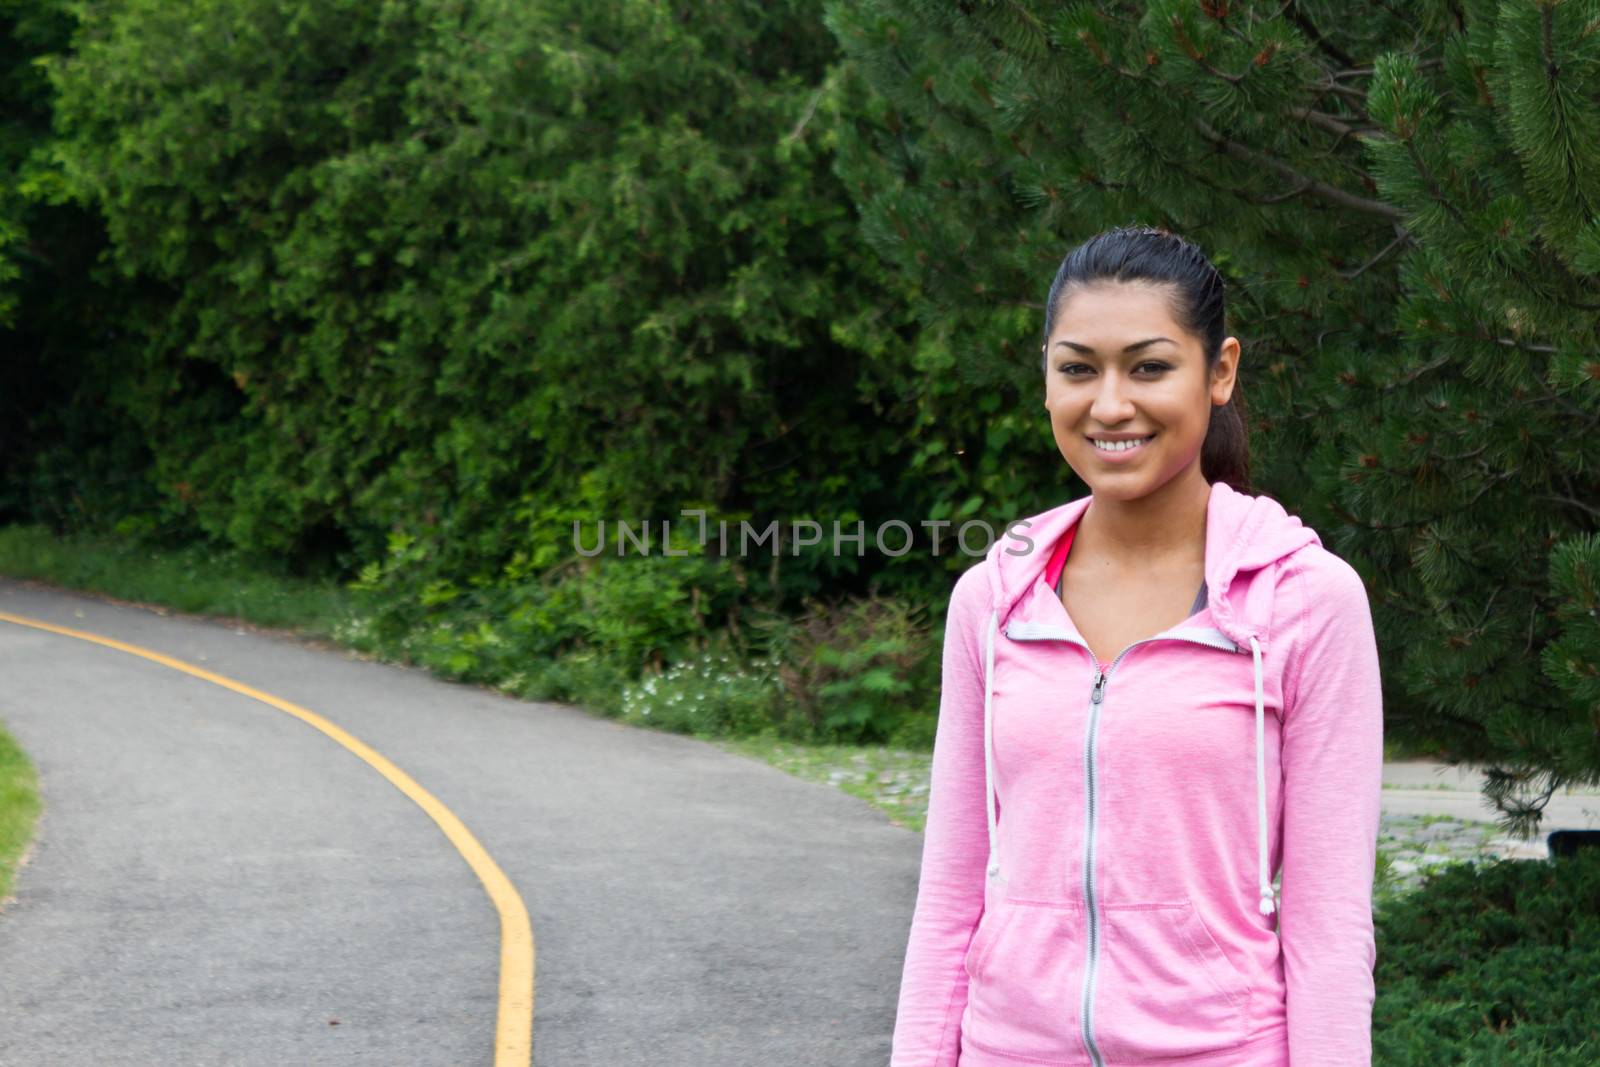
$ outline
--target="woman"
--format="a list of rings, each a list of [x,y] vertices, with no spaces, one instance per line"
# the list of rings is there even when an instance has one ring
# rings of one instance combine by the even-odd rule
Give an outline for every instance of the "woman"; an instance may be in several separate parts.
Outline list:
[[[1360,1067],[1369,1064],[1374,952],[1371,901],[1381,790],[1382,716],[1379,665],[1367,598],[1360,576],[1274,499],[1250,494],[1245,432],[1234,400],[1240,343],[1224,333],[1223,280],[1195,246],[1160,229],[1124,228],[1098,235],[1067,255],[1049,292],[1045,317],[1044,402],[1060,452],[1091,492],[1031,518],[958,579],[948,608],[942,689],[919,890],[904,966],[891,1067],[1170,1063],[1191,1067]]]

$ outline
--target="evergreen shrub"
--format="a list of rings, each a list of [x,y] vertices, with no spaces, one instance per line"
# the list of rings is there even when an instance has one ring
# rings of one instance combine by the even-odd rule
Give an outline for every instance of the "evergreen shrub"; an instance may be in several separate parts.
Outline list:
[[[1378,942],[1373,1043],[1374,1063],[1383,1067],[1431,1067],[1438,1064],[1586,1067],[1600,1061],[1600,854],[1600,849],[1585,849],[1573,857],[1546,861],[1510,860],[1454,864],[1426,875],[1419,889],[1393,901],[1375,918]]]

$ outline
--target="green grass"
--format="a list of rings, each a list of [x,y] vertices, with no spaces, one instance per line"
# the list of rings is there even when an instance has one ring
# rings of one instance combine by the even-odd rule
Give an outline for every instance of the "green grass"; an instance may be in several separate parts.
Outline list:
[[[0,575],[37,579],[67,587],[100,593],[118,599],[161,606],[183,612],[243,619],[264,627],[291,629],[322,637],[332,636],[336,624],[351,614],[352,595],[337,582],[305,580],[273,573],[262,564],[199,548],[157,550],[138,546],[128,540],[85,535],[57,536],[41,525],[0,526]]]
[[[19,860],[31,839],[41,806],[35,772],[28,758],[8,732],[0,726],[0,902],[9,894]]]
[[[1433,759],[1443,759],[1443,754],[1431,746],[1410,745],[1399,740],[1387,738],[1384,741],[1384,761],[1388,762]]]
[[[876,746],[801,743],[764,736],[710,739],[726,751],[764,761],[794,776],[810,781],[829,783],[885,813],[893,824],[921,832],[926,821],[931,752]]]

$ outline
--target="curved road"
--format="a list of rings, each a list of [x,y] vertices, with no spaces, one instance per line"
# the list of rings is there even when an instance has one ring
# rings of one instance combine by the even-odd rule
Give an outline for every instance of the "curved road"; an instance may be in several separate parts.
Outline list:
[[[484,884],[427,812],[363,760],[305,722],[252,698],[111,647],[0,621],[0,717],[36,763],[45,805],[36,841],[0,919],[0,1065],[487,1065],[495,1062],[502,926]],[[878,1066],[887,1060],[904,945],[915,896],[921,841],[855,798],[691,739],[622,725],[565,705],[533,703],[286,638],[0,578],[0,611],[128,642],[230,678],[321,715],[386,757],[460,819],[522,896],[538,948],[531,1061],[542,1067]]]

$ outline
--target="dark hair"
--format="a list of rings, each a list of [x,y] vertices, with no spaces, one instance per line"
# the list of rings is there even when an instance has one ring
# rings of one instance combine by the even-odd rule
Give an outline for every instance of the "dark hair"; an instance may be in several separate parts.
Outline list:
[[[1075,287],[1110,281],[1162,284],[1170,287],[1174,319],[1202,342],[1208,372],[1216,363],[1226,333],[1224,279],[1196,245],[1162,228],[1126,225],[1093,236],[1067,253],[1058,270],[1047,297],[1044,331],[1047,346],[1063,295]],[[1202,473],[1208,482],[1224,481],[1240,492],[1251,493],[1250,464],[1242,394],[1237,382],[1227,404],[1213,407],[1201,454]],[[1048,368],[1048,352],[1043,357]]]

